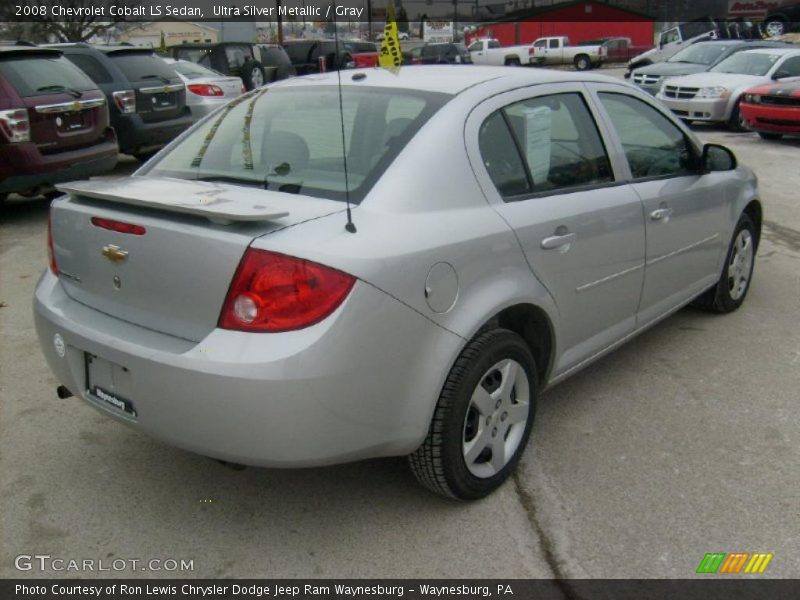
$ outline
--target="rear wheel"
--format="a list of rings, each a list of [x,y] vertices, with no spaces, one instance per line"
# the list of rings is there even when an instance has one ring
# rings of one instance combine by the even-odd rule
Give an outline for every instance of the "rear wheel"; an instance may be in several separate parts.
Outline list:
[[[772,19],[765,22],[764,29],[769,36],[772,37],[783,35],[787,32],[787,28],[786,24],[783,20],[779,19]]]
[[[507,479],[523,452],[533,423],[536,403],[537,383],[535,364],[529,348],[521,337],[509,330],[495,329],[477,335],[463,350],[450,372],[440,395],[425,442],[409,457],[411,468],[419,482],[436,493],[449,497],[464,500],[481,498],[492,492]]]
[[[757,234],[754,223],[747,214],[742,214],[733,235],[720,278],[716,285],[702,295],[694,302],[695,306],[720,313],[729,313],[739,308],[747,295],[753,275]]]
[[[783,135],[779,133],[759,132],[758,131],[758,135],[763,139],[768,140],[780,140],[783,136]]]
[[[583,71],[587,70],[591,68],[591,62],[589,56],[582,54],[575,57],[574,62],[575,68],[579,71]]]
[[[514,58],[510,58],[506,59],[505,64],[507,66],[521,66],[521,62],[520,62],[519,58],[513,57]]]

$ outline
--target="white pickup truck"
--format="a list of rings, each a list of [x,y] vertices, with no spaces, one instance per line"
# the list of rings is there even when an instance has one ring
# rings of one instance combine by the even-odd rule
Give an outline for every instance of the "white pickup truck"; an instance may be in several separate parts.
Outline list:
[[[533,55],[531,64],[540,65],[550,65],[573,64],[577,70],[585,70],[600,66],[607,56],[607,49],[601,45],[570,46],[569,37],[558,36],[556,37],[545,37],[535,40],[533,44]]]
[[[468,48],[473,63],[479,65],[499,65],[516,66],[532,64],[533,49],[531,45],[523,45],[506,47],[502,47],[497,39],[480,39],[471,43]]]

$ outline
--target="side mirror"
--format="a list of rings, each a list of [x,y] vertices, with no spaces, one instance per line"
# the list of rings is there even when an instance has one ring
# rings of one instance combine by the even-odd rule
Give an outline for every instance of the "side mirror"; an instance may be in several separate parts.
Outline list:
[[[791,73],[788,72],[784,70],[779,70],[772,75],[772,79],[775,80],[784,79],[782,78],[792,77]]]
[[[702,167],[705,172],[711,172],[728,171],[736,169],[738,162],[733,152],[724,146],[716,144],[705,144],[702,153]]]

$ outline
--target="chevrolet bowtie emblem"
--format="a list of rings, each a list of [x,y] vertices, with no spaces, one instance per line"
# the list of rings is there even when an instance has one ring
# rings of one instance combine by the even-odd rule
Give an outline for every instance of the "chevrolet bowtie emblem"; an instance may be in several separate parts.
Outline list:
[[[110,260],[110,261],[115,263],[126,259],[128,255],[128,252],[123,250],[119,247],[112,244],[110,244],[103,247],[102,251],[102,255]]]

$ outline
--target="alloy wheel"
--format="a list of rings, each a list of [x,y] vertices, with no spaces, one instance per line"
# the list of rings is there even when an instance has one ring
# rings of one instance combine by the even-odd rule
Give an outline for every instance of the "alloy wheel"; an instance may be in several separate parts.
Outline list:
[[[735,239],[727,274],[728,278],[728,286],[731,299],[738,300],[745,292],[752,273],[753,263],[753,238],[749,230],[743,228]]]
[[[462,452],[468,470],[476,477],[485,478],[494,476],[506,466],[516,453],[524,434],[530,409],[530,387],[527,375],[521,364],[511,359],[504,359],[493,366],[484,374],[472,394],[463,427]]]

